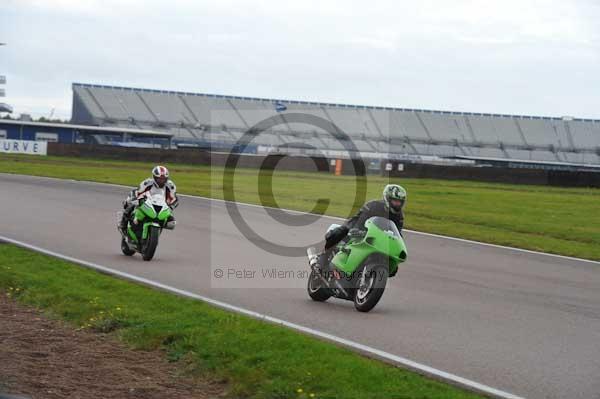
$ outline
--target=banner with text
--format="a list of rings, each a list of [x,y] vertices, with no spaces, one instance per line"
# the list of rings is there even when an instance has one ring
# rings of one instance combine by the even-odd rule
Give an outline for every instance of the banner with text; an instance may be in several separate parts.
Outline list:
[[[14,153],[36,155],[47,155],[47,142],[43,141],[32,141],[18,140],[0,139],[0,152],[7,153]]]

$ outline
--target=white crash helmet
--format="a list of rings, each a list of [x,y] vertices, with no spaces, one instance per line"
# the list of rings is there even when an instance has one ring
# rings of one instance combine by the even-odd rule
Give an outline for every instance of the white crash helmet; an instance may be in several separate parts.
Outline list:
[[[169,172],[167,168],[163,166],[159,165],[156,165],[152,170],[152,172],[153,178],[155,182],[160,188],[164,187],[169,178]]]

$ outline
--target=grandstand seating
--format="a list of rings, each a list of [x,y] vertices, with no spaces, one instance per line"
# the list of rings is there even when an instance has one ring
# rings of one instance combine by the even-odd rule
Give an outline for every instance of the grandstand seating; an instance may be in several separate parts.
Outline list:
[[[174,142],[214,141],[235,143],[249,129],[265,119],[275,116],[281,117],[280,123],[255,137],[252,143],[264,146],[285,148],[311,146],[324,151],[344,151],[344,145],[329,133],[307,123],[292,123],[285,118],[288,113],[302,113],[317,116],[333,123],[350,138],[360,153],[377,153],[392,156],[417,154],[422,155],[482,157],[542,161],[600,164],[600,120],[520,116],[357,106],[177,92],[82,84],[74,83],[73,88],[73,122],[82,124],[105,125],[133,125],[138,127],[167,130],[174,134]]]

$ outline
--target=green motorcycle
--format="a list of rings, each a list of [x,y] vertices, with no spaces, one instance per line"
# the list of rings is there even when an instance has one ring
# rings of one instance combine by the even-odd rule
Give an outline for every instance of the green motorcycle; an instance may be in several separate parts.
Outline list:
[[[121,250],[124,255],[131,256],[138,252],[141,254],[144,261],[150,261],[153,257],[157,248],[160,235],[163,229],[167,229],[172,230],[175,226],[175,221],[171,220],[172,210],[167,204],[163,193],[153,195],[147,194],[144,198],[140,199],[138,205],[133,212],[133,219],[128,221],[126,232],[120,229],[119,230],[122,236],[121,245]]]
[[[333,297],[353,301],[356,309],[362,312],[367,312],[374,308],[381,298],[385,289],[388,277],[392,277],[397,273],[398,265],[407,260],[407,250],[403,239],[395,224],[387,218],[381,217],[371,217],[366,221],[364,226],[365,230],[352,229],[345,240],[341,241],[332,252],[333,256],[323,270],[317,267],[317,254],[314,248],[309,248],[307,252],[311,269],[307,288],[308,294],[313,300],[321,302]],[[329,230],[339,226],[332,225]]]

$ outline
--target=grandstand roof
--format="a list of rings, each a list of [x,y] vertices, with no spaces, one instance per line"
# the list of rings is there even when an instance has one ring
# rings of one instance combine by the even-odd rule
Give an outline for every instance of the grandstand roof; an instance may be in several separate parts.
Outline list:
[[[72,87],[93,88],[99,88],[130,91],[139,91],[144,92],[177,95],[196,96],[212,98],[247,100],[273,103],[294,104],[333,107],[341,108],[360,109],[385,110],[411,112],[411,111],[428,113],[454,115],[483,116],[529,119],[558,120],[564,120],[564,117],[533,116],[490,113],[465,112],[461,111],[433,110],[395,107],[373,106],[332,103],[304,101],[298,100],[279,99],[241,96],[201,93],[152,89],[125,87],[121,86],[105,85],[73,82]],[[595,122],[600,123],[600,119],[580,118],[569,117],[568,120],[576,121]]]

